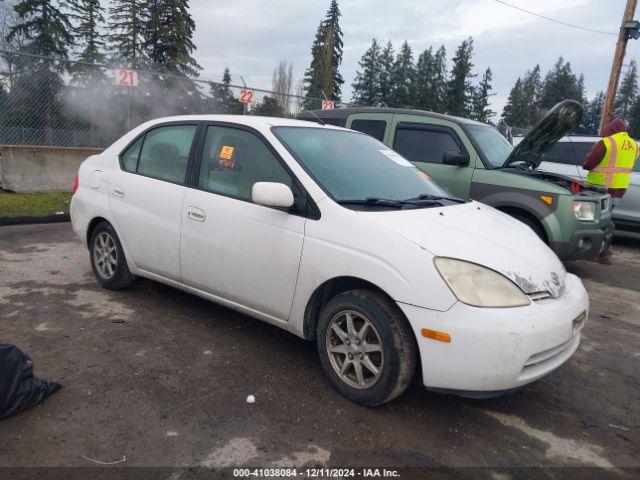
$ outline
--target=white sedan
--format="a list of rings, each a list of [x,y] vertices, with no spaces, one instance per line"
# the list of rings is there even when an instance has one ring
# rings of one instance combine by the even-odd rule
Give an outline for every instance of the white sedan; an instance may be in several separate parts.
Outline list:
[[[371,137],[353,131],[301,121],[256,117],[207,115],[164,118],[145,123],[81,164],[71,205],[72,228],[88,247],[94,275],[109,290],[129,287],[138,275],[179,288],[265,321],[317,343],[321,363],[332,384],[349,399],[367,405],[379,405],[400,395],[409,385],[420,362],[423,384],[429,388],[474,396],[494,395],[532,382],[562,365],[577,349],[589,302],[581,280],[567,273],[555,254],[527,227],[490,207],[454,198],[406,160]]]

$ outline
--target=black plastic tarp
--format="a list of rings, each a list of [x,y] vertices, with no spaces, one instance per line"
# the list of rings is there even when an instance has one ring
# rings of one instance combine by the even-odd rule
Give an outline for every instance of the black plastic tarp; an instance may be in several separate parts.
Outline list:
[[[33,366],[30,357],[15,346],[10,344],[0,343],[0,420],[8,417],[40,403],[61,387],[58,383],[39,379],[33,376]]]

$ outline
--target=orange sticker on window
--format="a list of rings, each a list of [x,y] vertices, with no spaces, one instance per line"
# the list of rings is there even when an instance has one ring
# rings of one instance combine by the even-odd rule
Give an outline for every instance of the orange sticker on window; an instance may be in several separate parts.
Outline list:
[[[223,146],[220,152],[219,157],[221,159],[227,160],[231,160],[233,156],[235,148],[231,146]]]

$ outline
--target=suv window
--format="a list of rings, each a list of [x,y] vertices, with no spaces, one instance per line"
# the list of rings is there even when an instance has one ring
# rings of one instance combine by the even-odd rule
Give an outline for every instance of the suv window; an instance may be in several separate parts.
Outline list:
[[[542,160],[547,162],[558,163],[556,164],[575,165],[576,161],[572,144],[569,142],[559,142],[554,145],[551,148],[543,157]]]
[[[250,201],[252,188],[255,182],[274,182],[283,183],[292,188],[292,178],[263,142],[254,134],[245,130],[219,126],[210,126],[207,130],[200,166],[199,183],[200,188]]]
[[[364,133],[373,137],[380,141],[383,141],[386,129],[387,122],[380,120],[371,120],[357,119],[352,121],[351,125],[351,129]]]
[[[401,124],[396,131],[394,143],[394,149],[403,156],[413,162],[421,162],[441,164],[444,152],[462,153],[461,148],[453,132],[446,128],[436,127],[423,128],[417,127],[405,126]]]
[[[156,128],[146,133],[139,158],[137,172],[151,177],[178,183],[183,183],[185,179],[188,158],[197,128],[197,125],[168,125]]]

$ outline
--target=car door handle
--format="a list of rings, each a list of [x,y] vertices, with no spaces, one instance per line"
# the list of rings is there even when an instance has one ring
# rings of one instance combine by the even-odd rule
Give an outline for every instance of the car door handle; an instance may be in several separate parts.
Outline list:
[[[206,218],[206,213],[202,210],[196,207],[188,207],[187,212],[187,217],[195,221],[204,222]]]
[[[117,186],[114,186],[112,189],[112,194],[114,197],[118,197],[120,198],[124,197],[124,191],[121,187]]]

